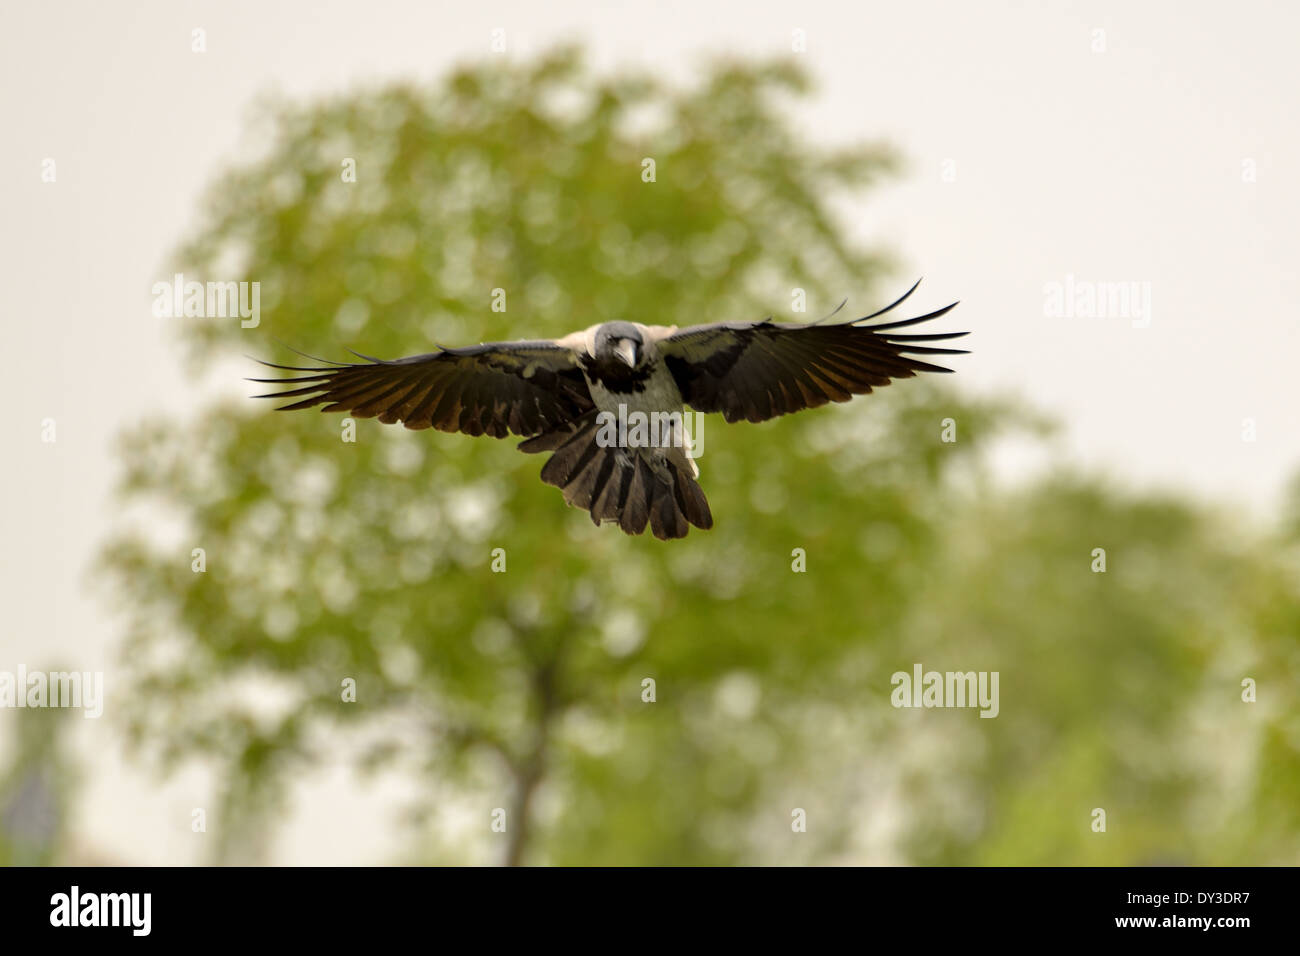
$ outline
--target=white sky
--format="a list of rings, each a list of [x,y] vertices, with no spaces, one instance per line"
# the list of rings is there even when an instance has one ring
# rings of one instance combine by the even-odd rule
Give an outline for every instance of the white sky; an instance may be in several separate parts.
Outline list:
[[[304,97],[389,78],[434,78],[456,61],[487,56],[490,30],[505,27],[513,57],[579,38],[602,69],[640,63],[684,79],[703,53],[767,54],[788,51],[793,29],[803,28],[819,93],[797,119],[813,143],[886,139],[910,160],[907,174],[872,193],[856,220],[856,235],[894,248],[905,265],[898,287],[924,274],[920,305],[964,301],[956,315],[974,333],[956,381],[978,392],[1009,389],[1067,424],[1060,460],[1112,472],[1134,486],[1177,486],[1266,516],[1287,476],[1300,467],[1299,390],[1294,373],[1300,257],[1300,73],[1294,64],[1300,7],[1271,3],[896,3],[802,2],[648,3],[148,2],[117,4],[8,0],[0,17],[0,89],[5,135],[0,165],[5,411],[3,494],[0,671],[62,660],[79,669],[110,668],[114,627],[87,588],[90,556],[111,523],[112,437],[152,410],[196,408],[204,395],[185,381],[167,322],[150,316],[151,283],[166,278],[166,256],[194,225],[201,188],[248,143],[241,130],[251,100],[268,91]],[[79,737],[93,770],[78,824],[86,851],[123,862],[189,862],[201,845],[188,833],[189,807],[205,804],[201,774],[162,789],[117,754],[108,722],[87,721]],[[275,859],[297,862],[375,862],[388,855],[381,795],[358,793],[345,773],[305,789],[299,814],[277,844]],[[1044,284],[1065,279],[1150,283],[1153,320],[1144,329],[1123,318],[1052,318],[1044,315]],[[342,847],[327,838],[336,815],[346,815],[355,843]],[[205,28],[208,52],[191,53],[190,31]],[[41,421],[57,419],[57,443],[40,442]],[[57,160],[57,183],[39,181],[44,158]],[[1256,419],[1257,441],[1241,441],[1244,418]],[[0,748],[5,747],[12,715],[0,711]],[[1256,182],[1242,182],[1243,160],[1255,162]],[[1105,52],[1092,52],[1096,29],[1105,30]]]

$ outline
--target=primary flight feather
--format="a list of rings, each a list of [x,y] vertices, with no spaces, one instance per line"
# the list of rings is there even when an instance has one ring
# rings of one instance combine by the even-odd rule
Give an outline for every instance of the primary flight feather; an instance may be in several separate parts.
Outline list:
[[[968,333],[900,334],[899,330],[940,317],[958,303],[911,319],[866,325],[894,309],[912,294],[919,282],[893,304],[860,319],[806,324],[759,322],[706,324],[683,329],[626,322],[604,322],[560,339],[490,343],[391,360],[358,356],[366,361],[309,367],[262,364],[304,375],[252,381],[295,386],[257,398],[296,398],[279,410],[315,407],[407,426],[501,438],[511,434],[528,438],[518,448],[527,453],[552,452],[540,475],[545,482],[561,488],[568,504],[588,510],[594,523],[615,522],[627,534],[641,534],[647,526],[660,539],[685,537],[691,524],[707,530],[714,522],[680,427],[680,416],[687,404],[697,412],[720,412],[728,422],[756,422],[853,397],[918,372],[951,372],[916,356],[966,354],[926,343],[957,338]],[[637,413],[664,425],[638,441],[635,429],[613,430],[612,418],[624,421]]]

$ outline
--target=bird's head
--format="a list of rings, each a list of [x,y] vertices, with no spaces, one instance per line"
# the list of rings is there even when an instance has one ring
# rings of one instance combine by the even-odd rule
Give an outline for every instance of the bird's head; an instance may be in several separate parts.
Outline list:
[[[640,331],[633,323],[619,321],[604,323],[597,330],[594,342],[594,358],[600,361],[618,360],[631,368],[638,368],[643,358],[644,341]]]

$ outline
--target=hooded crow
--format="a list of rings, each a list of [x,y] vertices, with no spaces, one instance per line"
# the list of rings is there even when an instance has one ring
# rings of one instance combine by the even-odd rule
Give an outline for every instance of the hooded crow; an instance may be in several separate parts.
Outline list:
[[[626,534],[643,534],[647,524],[658,539],[684,538],[690,526],[711,529],[713,520],[682,425],[683,408],[721,413],[727,422],[758,421],[851,398],[918,372],[951,372],[914,356],[966,353],[925,343],[959,337],[968,333],[899,334],[899,330],[942,316],[958,303],[915,318],[866,325],[897,307],[915,291],[920,281],[897,301],[864,318],[832,323],[829,317],[809,324],[763,321],[698,325],[682,329],[620,321],[605,322],[560,339],[489,343],[387,361],[353,353],[365,361],[308,367],[261,364],[305,375],[252,381],[295,386],[257,398],[295,398],[279,410],[315,407],[425,429],[496,437],[522,436],[521,452],[552,454],[540,472],[542,480],[561,489],[567,504],[587,510],[595,524],[616,523]],[[640,415],[651,428],[612,427]]]

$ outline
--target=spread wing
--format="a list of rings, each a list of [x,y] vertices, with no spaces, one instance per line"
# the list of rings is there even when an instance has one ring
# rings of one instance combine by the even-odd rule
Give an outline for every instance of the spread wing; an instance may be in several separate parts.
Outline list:
[[[801,324],[772,322],[722,323],[689,327],[661,339],[656,345],[687,403],[700,412],[722,412],[728,422],[743,420],[757,422],[831,402],[845,402],[897,378],[912,377],[918,372],[947,372],[951,370],[914,357],[918,355],[967,354],[962,350],[933,347],[923,343],[960,337],[968,333],[898,334],[898,330],[947,314],[957,303],[915,318],[874,325],[861,325],[898,307],[916,288],[919,282],[896,302],[867,317],[846,322]]]
[[[510,433],[529,437],[567,422],[594,407],[584,379],[571,351],[555,342],[542,340],[485,344],[384,361],[357,354],[366,362],[307,367],[261,364],[306,374],[279,379],[251,379],[258,382],[297,386],[288,390],[255,397],[299,399],[277,410],[301,409],[321,405],[324,412],[346,411],[357,417],[378,417],[382,423],[401,422],[410,429],[436,428],[442,431],[501,438]]]

